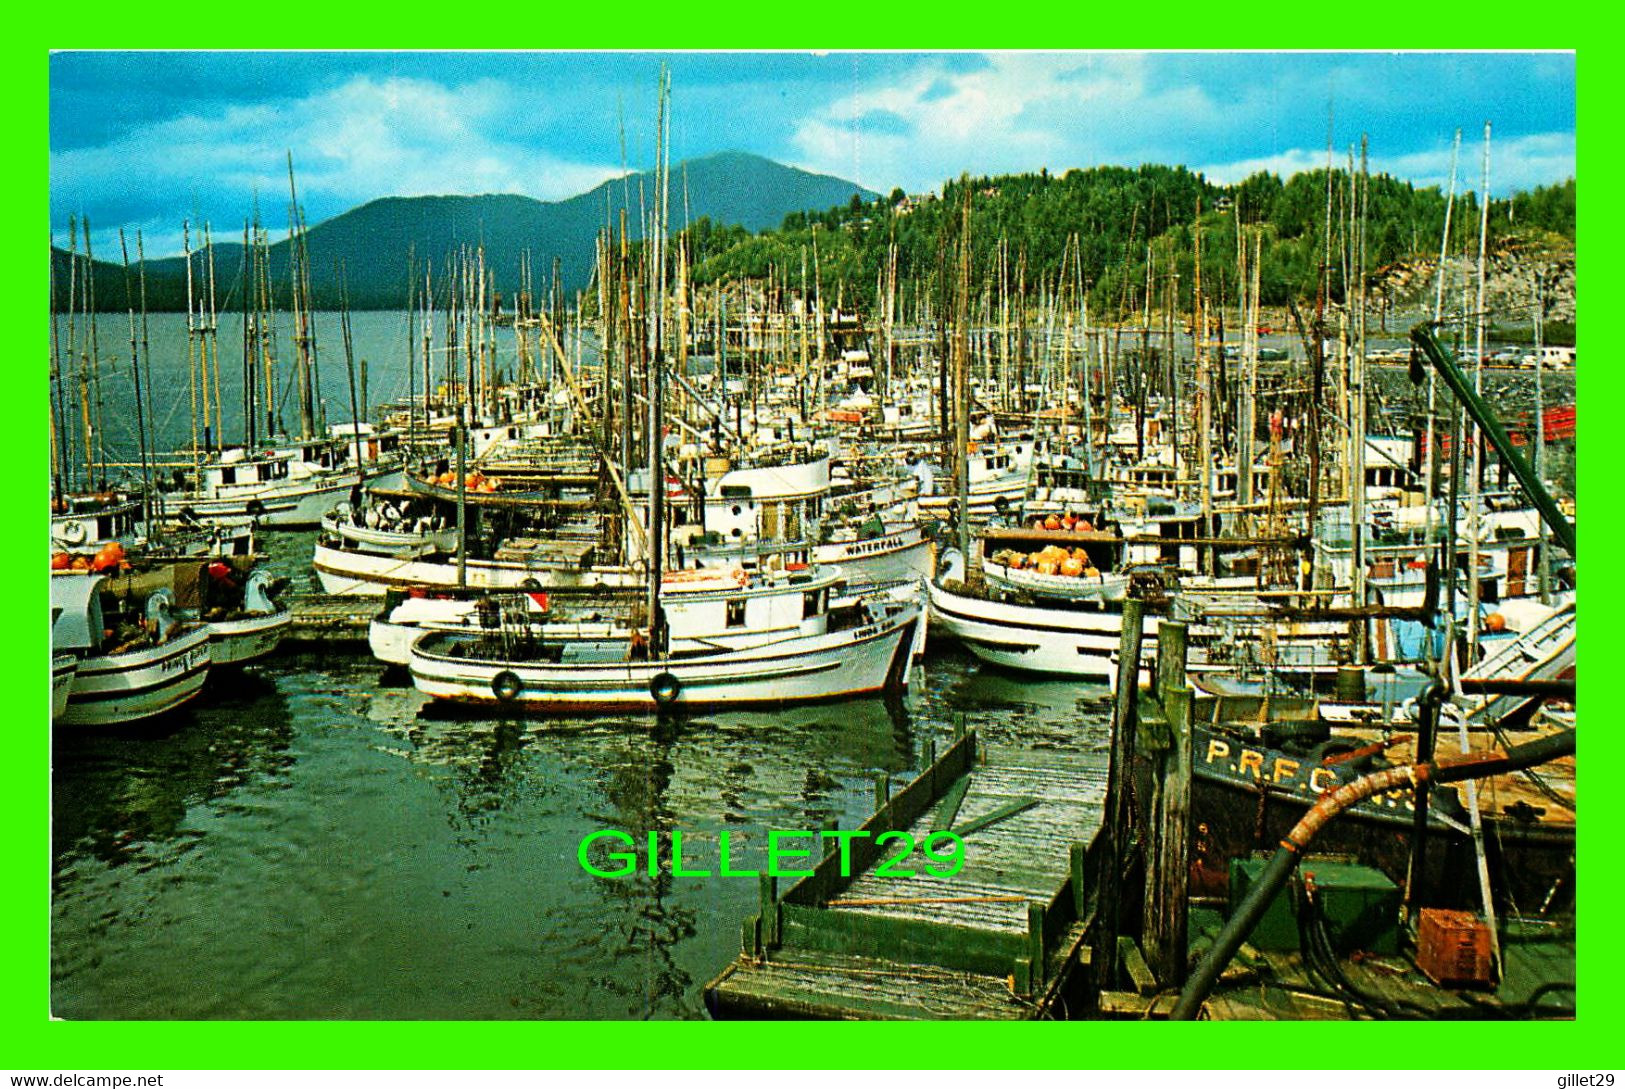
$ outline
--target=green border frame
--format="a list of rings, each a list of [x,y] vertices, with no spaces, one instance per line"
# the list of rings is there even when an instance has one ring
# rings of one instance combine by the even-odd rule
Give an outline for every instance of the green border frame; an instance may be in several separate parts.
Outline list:
[[[1576,1023],[1277,1024],[1266,1030],[1240,1024],[1143,1030],[1133,1024],[798,1025],[788,1032],[771,1024],[508,1022],[53,1022],[49,1020],[49,735],[44,660],[49,657],[45,573],[37,548],[47,488],[47,425],[33,395],[9,424],[13,488],[0,537],[0,565],[21,587],[0,664],[15,706],[1,808],[5,878],[0,949],[0,1054],[11,1071],[218,1069],[274,1067],[355,1069],[613,1067],[903,1067],[1470,1068],[1584,1071],[1620,1067],[1619,935],[1610,931],[1608,906],[1620,897],[1616,837],[1623,823],[1607,794],[1581,832],[1585,934],[1581,942],[1581,1015]],[[393,5],[386,24],[367,11],[309,4],[167,13],[93,6],[32,12],[13,28],[3,71],[12,154],[4,178],[14,248],[5,276],[11,370],[32,375],[48,347],[44,282],[34,262],[48,216],[48,50],[53,47],[163,48],[207,35],[197,46],[308,47],[377,45],[436,48],[843,48],[848,49],[1115,48],[1392,48],[1403,39],[1433,48],[1575,48],[1588,187],[1581,207],[1583,294],[1589,305],[1585,401],[1599,410],[1625,402],[1625,365],[1609,360],[1600,318],[1620,296],[1614,203],[1620,159],[1614,46],[1621,39],[1601,10],[1492,3],[1445,9],[1289,9],[1177,3],[1157,11],[1043,2],[1009,10],[818,6],[770,16],[738,2],[698,6],[681,15],[689,29],[670,29],[674,10],[623,4],[606,21],[598,8],[561,16],[557,8],[488,14],[448,27],[445,8]],[[1591,416],[1580,483],[1588,518],[1588,601],[1593,617],[1621,616],[1622,584],[1607,565],[1621,520],[1600,426]],[[1595,704],[1585,757],[1589,776],[1615,766],[1622,744],[1607,708]],[[1604,669],[1625,640],[1599,624],[1584,660]],[[425,28],[408,39],[396,27]]]

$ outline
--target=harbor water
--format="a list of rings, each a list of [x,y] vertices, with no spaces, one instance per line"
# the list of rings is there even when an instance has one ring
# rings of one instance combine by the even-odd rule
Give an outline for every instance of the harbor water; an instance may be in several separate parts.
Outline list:
[[[828,818],[852,828],[873,810],[876,774],[907,780],[922,766],[928,741],[942,747],[961,714],[989,744],[1105,750],[1110,699],[1106,689],[987,673],[958,651],[934,652],[904,701],[862,700],[790,710],[701,715],[690,718],[492,719],[435,716],[421,695],[363,652],[293,652],[214,684],[193,709],[136,732],[53,731],[52,1014],[66,1019],[491,1018],[702,1018],[701,987],[739,951],[741,921],[757,909],[757,879],[716,877],[718,832],[730,830],[736,868],[764,868],[766,831],[816,829]],[[685,866],[712,870],[713,877],[592,877],[576,860],[581,837],[602,827],[629,831],[641,843],[648,830],[683,831]],[[308,578],[309,532],[267,535],[265,550],[298,587]]]

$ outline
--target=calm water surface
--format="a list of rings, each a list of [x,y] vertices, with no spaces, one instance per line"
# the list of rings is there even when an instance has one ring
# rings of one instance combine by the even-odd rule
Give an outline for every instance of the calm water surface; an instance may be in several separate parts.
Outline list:
[[[575,860],[579,839],[597,828],[681,830],[714,856],[717,831],[746,837],[745,867],[762,861],[768,828],[811,829],[833,817],[849,828],[871,812],[875,774],[913,777],[932,738],[941,746],[961,713],[992,743],[1104,749],[1107,691],[984,673],[967,657],[938,650],[915,691],[902,703],[866,700],[774,713],[730,713],[684,719],[450,720],[428,716],[416,690],[382,683],[382,667],[361,653],[288,655],[212,688],[194,709],[140,734],[58,732],[53,749],[52,1004],[56,1016],[75,1018],[690,1018],[704,1016],[700,990],[738,950],[740,922],[756,908],[754,879],[593,878]],[[271,536],[267,548],[291,572],[308,556],[310,534]]]

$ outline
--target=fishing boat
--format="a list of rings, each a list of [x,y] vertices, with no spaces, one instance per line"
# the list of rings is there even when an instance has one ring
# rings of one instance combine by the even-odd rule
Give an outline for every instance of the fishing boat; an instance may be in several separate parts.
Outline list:
[[[333,427],[333,436],[257,452],[237,448],[229,449],[199,467],[197,486],[168,493],[164,501],[182,517],[213,525],[234,526],[248,524],[286,528],[316,527],[323,516],[363,478],[368,485],[397,488],[402,483],[397,434],[375,432],[368,424],[356,425],[364,466],[359,472],[352,463],[358,441],[347,424]]]
[[[108,575],[58,571],[51,576],[53,652],[73,655],[78,661],[60,723],[67,726],[120,726],[148,719],[184,705],[202,690],[211,662],[208,628],[178,620],[173,609],[173,595],[161,588],[143,596],[107,592]]]
[[[1370,772],[1415,761],[1415,723],[1379,723],[1377,705],[1339,705],[1304,699],[1228,695],[1197,698],[1192,715],[1193,755],[1192,805],[1198,884],[1207,894],[1222,891],[1227,859],[1246,857],[1252,850],[1272,848],[1318,799]],[[1494,883],[1526,907],[1573,894],[1575,834],[1574,764],[1572,756],[1535,772],[1499,777],[1479,786],[1483,844]],[[1416,817],[1413,791],[1406,785],[1360,801],[1321,833],[1316,850],[1354,855],[1403,881]],[[1429,886],[1450,906],[1472,906],[1477,890],[1474,836],[1467,806],[1454,788],[1433,790],[1426,815],[1432,849],[1428,861]],[[1496,741],[1491,732],[1475,728],[1469,744],[1488,748]],[[1456,751],[1457,739],[1448,729],[1439,741],[1439,752]]]
[[[846,606],[828,607],[833,579],[829,573],[788,573],[781,594],[775,586],[754,594],[735,577],[700,571],[666,584],[661,606],[674,633],[709,628],[717,637],[674,636],[669,647],[651,655],[639,629],[637,642],[551,641],[511,627],[478,633],[429,632],[411,646],[409,668],[416,688],[437,699],[539,712],[656,711],[780,704],[856,696],[907,687],[912,664],[911,646],[921,607],[879,593]]]
[[[957,638],[975,657],[999,667],[1037,673],[1073,676],[1107,684],[1114,683],[1122,628],[1122,601],[1134,576],[1121,565],[1124,543],[1117,535],[1101,531],[991,530],[978,539],[982,550],[980,578],[974,582],[966,578],[967,564],[957,549],[945,552],[936,578],[928,582],[932,630]],[[1023,560],[1018,568],[1012,554],[1039,556],[1041,548],[1085,549],[1091,566],[1068,576],[1032,570],[1033,580],[1019,586],[1015,580],[1039,561]],[[1067,592],[1057,595],[1050,586],[1052,579],[1068,579]],[[1139,577],[1161,581],[1161,574],[1150,568]],[[1155,622],[1147,617],[1147,632]]]

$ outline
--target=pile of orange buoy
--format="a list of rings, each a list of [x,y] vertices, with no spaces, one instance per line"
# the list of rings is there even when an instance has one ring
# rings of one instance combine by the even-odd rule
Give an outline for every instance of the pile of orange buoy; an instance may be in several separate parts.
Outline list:
[[[98,573],[129,569],[129,565],[124,562],[125,553],[122,546],[117,542],[109,542],[101,547],[93,557],[61,551],[52,554],[50,561],[51,571],[86,571]]]
[[[1063,531],[1092,532],[1095,528],[1088,519],[1068,512],[1064,515],[1051,514],[1045,518],[1035,518],[1030,525],[1030,529],[1044,531]]]
[[[991,559],[1014,570],[1031,570],[1042,575],[1060,575],[1070,577],[1098,577],[1101,573],[1092,564],[1086,550],[1080,547],[1071,550],[1055,545],[1050,545],[1036,553],[1026,554],[1004,549],[994,553]]]
[[[464,482],[468,491],[486,494],[494,493],[500,489],[500,481],[496,478],[489,478],[476,470],[465,474]],[[457,484],[456,472],[448,471],[434,478],[433,483],[441,487],[454,488]]]

